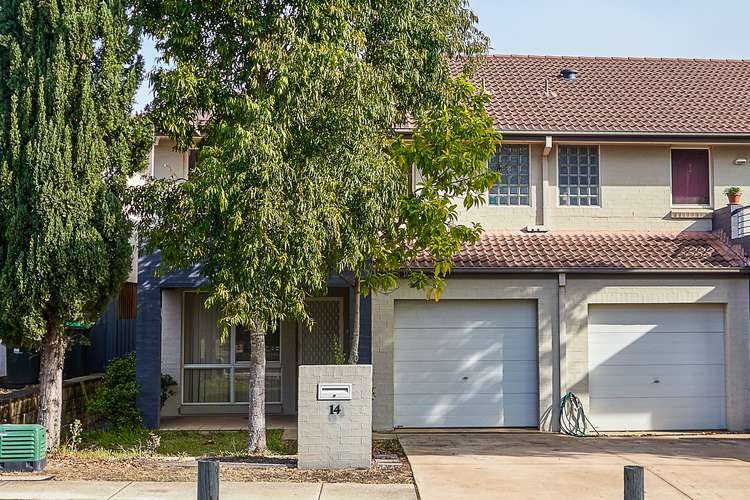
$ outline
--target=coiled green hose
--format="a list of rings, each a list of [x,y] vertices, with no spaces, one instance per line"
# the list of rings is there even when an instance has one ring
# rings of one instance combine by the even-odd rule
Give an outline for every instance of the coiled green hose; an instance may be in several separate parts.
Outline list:
[[[560,402],[560,431],[570,436],[577,437],[586,437],[589,425],[598,437],[599,433],[585,414],[583,406],[579,398],[573,393],[569,393],[564,394]]]

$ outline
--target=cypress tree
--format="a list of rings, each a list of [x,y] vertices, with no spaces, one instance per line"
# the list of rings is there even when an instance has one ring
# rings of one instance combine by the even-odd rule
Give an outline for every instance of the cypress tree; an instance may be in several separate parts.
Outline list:
[[[116,0],[3,0],[0,6],[0,114],[0,337],[5,343],[36,348],[41,351],[39,421],[47,430],[48,448],[59,447],[62,398],[62,371],[67,340],[64,326],[66,321],[94,322],[128,274],[131,260],[131,224],[123,209],[128,177],[144,168],[150,141],[150,128],[132,113],[132,103],[143,73],[143,63],[138,54],[140,34],[129,22],[127,2]]]

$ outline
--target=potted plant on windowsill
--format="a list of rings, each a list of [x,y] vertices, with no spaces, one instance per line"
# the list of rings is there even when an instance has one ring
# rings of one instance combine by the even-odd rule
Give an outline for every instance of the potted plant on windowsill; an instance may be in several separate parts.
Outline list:
[[[734,187],[729,187],[724,190],[724,194],[727,196],[729,204],[739,204],[742,194],[742,190],[736,186],[732,186]]]

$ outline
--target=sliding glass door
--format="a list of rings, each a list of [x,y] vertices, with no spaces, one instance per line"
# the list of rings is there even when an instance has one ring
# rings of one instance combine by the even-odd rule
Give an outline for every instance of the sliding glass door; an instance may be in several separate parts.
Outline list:
[[[206,309],[204,305],[207,294],[199,292],[185,292],[183,299],[183,403],[196,405],[225,404],[246,404],[248,400],[249,384],[250,346],[250,333],[242,326],[232,327],[227,335],[223,338],[217,325],[218,315],[216,311]],[[266,336],[266,404],[281,404],[281,392],[280,330],[277,324]]]

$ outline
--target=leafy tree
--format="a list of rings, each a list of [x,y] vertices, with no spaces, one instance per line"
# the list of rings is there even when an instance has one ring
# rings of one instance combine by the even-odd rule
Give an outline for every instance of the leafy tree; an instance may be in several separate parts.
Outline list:
[[[142,62],[137,56],[140,35],[129,27],[125,3],[117,0],[52,0],[5,1],[0,9],[0,135],[0,323],[0,335],[5,343],[20,344],[41,349],[39,420],[46,428],[49,447],[59,446],[62,394],[62,373],[66,342],[65,321],[93,322],[128,275],[131,256],[130,238],[131,226],[121,207],[128,175],[143,168],[150,142],[150,129],[131,113],[133,99],[142,75]]]
[[[306,319],[305,297],[323,292],[330,265],[327,255],[343,246],[352,194],[356,191],[366,197],[359,209],[377,204],[380,191],[353,179],[362,174],[377,186],[378,174],[397,167],[388,150],[394,138],[393,125],[440,104],[451,88],[446,57],[483,53],[487,40],[475,27],[476,19],[463,0],[323,1],[268,0],[261,2],[174,0],[142,0],[137,4],[147,30],[155,37],[167,67],[152,75],[156,94],[152,112],[155,122],[184,149],[191,147],[196,121],[206,117],[198,161],[187,182],[153,181],[138,196],[143,221],[139,230],[152,248],[159,248],[166,268],[201,263],[209,283],[207,305],[219,308],[224,328],[242,323],[251,330],[251,358],[248,450],[255,453],[265,451],[264,384],[266,326],[286,317]]]
[[[490,97],[482,91],[478,92],[462,73],[451,82],[451,89],[442,106],[430,109],[415,119],[414,130],[410,138],[398,137],[387,150],[392,166],[372,173],[378,181],[362,176],[355,177],[352,182],[357,183],[347,200],[349,216],[342,232],[344,244],[332,252],[337,271],[351,271],[353,289],[357,295],[396,288],[400,276],[407,274],[410,286],[427,291],[427,298],[439,299],[452,265],[452,257],[464,244],[477,242],[482,228],[478,223],[460,224],[457,200],[461,200],[466,210],[483,203],[486,191],[499,180],[499,173],[488,170],[487,163],[501,139],[485,109]],[[349,363],[356,364],[358,360],[360,301],[355,299],[353,315],[355,320],[350,342]],[[433,269],[429,276],[422,270],[410,270],[409,265],[419,256],[430,259]],[[366,194],[374,185],[379,192],[373,197]]]

